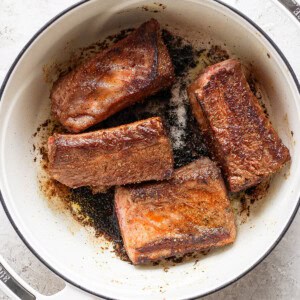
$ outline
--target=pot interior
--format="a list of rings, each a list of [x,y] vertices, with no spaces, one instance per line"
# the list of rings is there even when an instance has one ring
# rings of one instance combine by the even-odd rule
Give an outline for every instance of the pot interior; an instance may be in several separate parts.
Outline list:
[[[263,35],[244,19],[226,7],[214,1],[199,1],[179,0],[161,1],[161,5],[148,1],[112,1],[91,1],[80,5],[65,14],[46,28],[42,32],[27,49],[15,67],[7,83],[2,99],[0,116],[1,158],[1,189],[8,212],[22,235],[35,252],[55,270],[71,282],[99,295],[114,298],[131,299],[136,298],[151,299],[181,299],[203,295],[220,287],[235,279],[254,265],[272,246],[279,237],[289,221],[297,205],[299,194],[299,185],[296,180],[299,176],[299,146],[299,96],[296,85],[287,67],[280,56]],[[80,226],[56,204],[49,204],[40,191],[37,176],[40,168],[34,160],[33,146],[35,129],[50,116],[49,93],[51,86],[45,79],[43,69],[47,66],[65,61],[69,58],[73,50],[90,44],[122,29],[134,27],[153,17],[157,19],[163,27],[187,39],[195,45],[219,44],[227,49],[232,57],[238,57],[246,67],[252,69],[262,88],[269,115],[274,126],[284,143],[291,151],[292,163],[277,174],[272,180],[267,196],[254,207],[246,223],[239,226],[237,240],[233,245],[213,251],[196,263],[192,260],[166,268],[162,266],[151,266],[135,267],[119,259],[111,250],[111,245],[101,238],[97,239],[93,238],[89,230]]]

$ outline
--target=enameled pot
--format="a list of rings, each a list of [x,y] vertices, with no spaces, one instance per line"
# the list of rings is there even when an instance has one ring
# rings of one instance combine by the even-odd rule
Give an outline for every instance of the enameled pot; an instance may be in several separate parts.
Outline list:
[[[299,84],[289,64],[279,49],[261,29],[239,12],[218,1],[198,0],[164,0],[160,6],[151,1],[119,0],[102,1],[93,0],[79,3],[60,14],[43,27],[30,41],[16,59],[3,84],[1,91],[0,130],[0,187],[2,195],[2,203],[11,222],[22,239],[35,255],[52,270],[67,282],[66,287],[62,292],[52,297],[58,299],[82,299],[90,294],[115,299],[190,299],[205,295],[224,287],[241,277],[261,261],[274,247],[282,237],[293,219],[299,205],[300,187],[299,183],[300,173],[300,132]],[[66,49],[67,42],[70,51],[125,28],[136,26],[152,17],[156,18],[163,26],[168,26],[195,43],[210,39],[214,43],[223,42],[246,65],[251,65],[269,100],[267,105],[271,120],[283,141],[290,148],[292,163],[274,177],[267,196],[244,225],[239,226],[237,240],[233,245],[214,251],[195,265],[193,260],[172,267],[166,272],[160,267],[136,267],[122,261],[109,251],[99,252],[99,246],[91,243],[89,234],[82,228],[72,233],[68,225],[72,221],[68,215],[54,212],[40,193],[37,178],[38,166],[33,160],[34,156],[32,152],[33,134],[39,124],[49,116],[49,84],[45,82],[42,69],[44,65],[54,61],[62,61],[68,57],[69,53]],[[21,282],[32,295],[40,299],[51,298],[39,295],[21,280]],[[22,299],[35,299],[24,292]],[[0,274],[4,274],[6,270],[0,268]],[[3,262],[3,266],[8,270],[9,266]],[[14,272],[10,271],[12,275],[17,276]]]

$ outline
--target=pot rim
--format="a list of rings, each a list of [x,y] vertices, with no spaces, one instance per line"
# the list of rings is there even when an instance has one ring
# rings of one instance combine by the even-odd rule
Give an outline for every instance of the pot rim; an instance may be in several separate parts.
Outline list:
[[[49,27],[56,21],[72,10],[92,0],[83,0],[67,8],[59,13],[43,25],[32,37],[21,50],[10,67],[4,79],[0,89],[0,102],[1,100],[8,81],[16,66],[23,55],[35,40]],[[25,238],[15,223],[12,216],[8,210],[0,190],[0,201],[8,218],[14,229],[29,250],[48,268],[62,279],[76,287],[90,294],[106,299],[117,300],[116,298],[111,298],[92,291],[76,283],[58,271],[39,255]],[[189,298],[184,298],[187,300],[197,299],[217,292],[237,281],[246,275],[262,262],[274,249],[279,243],[289,228],[295,217],[300,206],[300,198],[299,198],[296,206],[285,227],[271,247],[249,268],[231,280],[208,292]],[[293,69],[285,56],[269,35],[253,21],[248,17],[237,9],[219,0],[212,0],[227,8],[249,23],[248,24],[258,31],[270,44],[276,51],[288,69],[300,94],[300,84]]]

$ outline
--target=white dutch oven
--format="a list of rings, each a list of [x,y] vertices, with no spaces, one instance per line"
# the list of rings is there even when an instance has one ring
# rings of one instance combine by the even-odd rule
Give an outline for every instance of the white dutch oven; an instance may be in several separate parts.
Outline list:
[[[37,257],[68,283],[63,291],[51,297],[58,299],[81,299],[89,296],[81,290],[106,298],[123,299],[188,299],[205,295],[226,286],[241,277],[261,261],[274,247],[282,237],[293,219],[299,205],[300,183],[300,138],[299,85],[291,68],[281,52],[264,32],[240,13],[218,1],[197,0],[179,0],[161,1],[167,8],[155,6],[152,1],[143,1],[131,0],[125,1],[111,0],[109,1],[89,1],[75,5],[46,24],[31,40],[20,54],[7,75],[1,90],[0,135],[0,161],[1,169],[0,186],[3,199],[2,203],[11,222],[22,239]],[[43,121],[49,112],[49,86],[45,83],[42,70],[44,65],[52,61],[65,59],[68,55],[65,50],[66,43],[70,42],[74,48],[88,44],[120,29],[138,25],[153,16],[158,19],[162,25],[168,24],[172,27],[176,27],[187,38],[196,42],[204,37],[203,33],[214,41],[222,40],[246,64],[252,63],[254,69],[270,100],[269,111],[273,123],[284,143],[289,147],[292,158],[291,166],[275,176],[267,197],[247,222],[238,228],[238,237],[233,245],[213,252],[195,265],[193,261],[171,267],[166,273],[161,267],[135,267],[117,258],[109,250],[99,254],[99,247],[92,245],[85,230],[79,230],[72,234],[68,228],[66,216],[50,209],[45,199],[41,196],[37,182],[37,165],[33,162],[32,143],[32,136],[39,122]],[[10,293],[23,293],[21,299],[50,298],[39,295],[22,281],[21,282],[32,295],[16,287],[16,284],[6,271],[10,268],[4,263],[0,275]],[[140,8],[143,4],[161,10],[157,15]],[[17,275],[10,270],[12,277]]]

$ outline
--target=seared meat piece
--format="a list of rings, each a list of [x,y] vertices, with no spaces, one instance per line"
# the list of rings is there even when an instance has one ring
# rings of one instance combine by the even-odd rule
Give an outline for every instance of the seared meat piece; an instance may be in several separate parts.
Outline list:
[[[93,125],[105,119],[128,106],[162,89],[169,87],[174,82],[174,72],[172,63],[166,47],[162,41],[159,23],[153,19],[142,25],[127,37],[113,45],[106,50],[99,53],[63,77],[58,79],[55,83],[51,92],[52,108],[52,113],[61,124],[71,132],[80,132]]]
[[[150,180],[161,180],[170,178],[173,171],[173,159],[171,146],[160,118],[155,117],[133,123],[113,128],[86,133],[78,134],[55,134],[49,138],[48,143],[49,170],[54,179],[70,187],[74,188],[82,186],[87,186],[96,187],[95,190],[104,190],[104,186],[120,185]]]
[[[236,229],[233,215],[220,172],[214,163],[207,158],[202,158],[175,171],[172,180],[156,183],[150,183],[126,187],[117,187],[115,195],[115,207],[126,251],[133,264],[139,264],[164,258],[221,246],[231,243],[235,240]]]
[[[206,68],[196,81],[190,85],[188,91],[190,102],[192,106],[193,112],[205,136],[209,148],[212,152],[212,157],[217,160],[221,167],[228,187],[233,192],[237,192],[253,186],[257,184],[281,168],[290,158],[289,150],[283,144],[265,114],[257,99],[251,91],[242,70],[241,62],[231,59]]]

